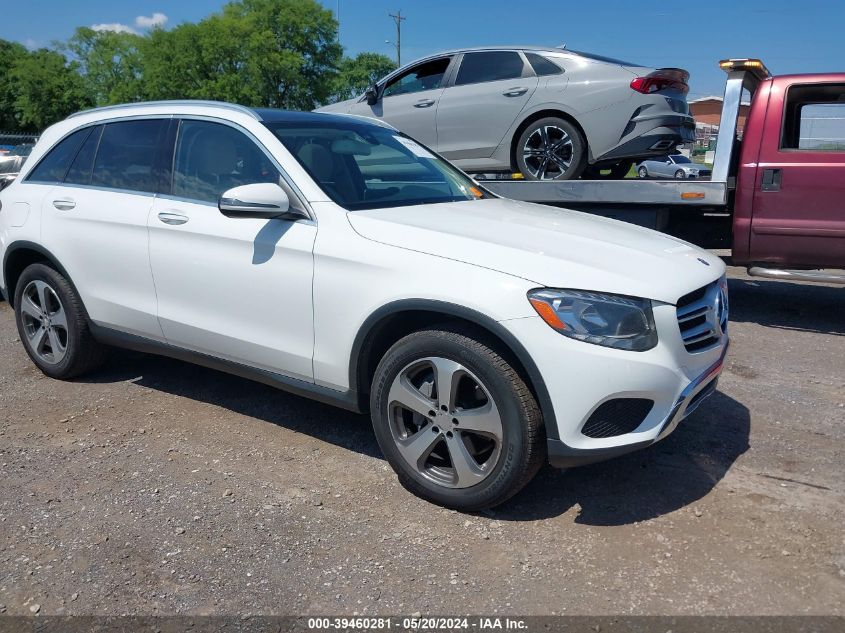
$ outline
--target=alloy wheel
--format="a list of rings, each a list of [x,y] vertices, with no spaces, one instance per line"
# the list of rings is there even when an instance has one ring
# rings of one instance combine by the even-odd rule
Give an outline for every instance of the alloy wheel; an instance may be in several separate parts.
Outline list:
[[[48,364],[55,365],[61,362],[67,354],[68,336],[67,314],[56,292],[45,281],[35,280],[26,285],[22,295],[20,307],[26,343],[30,349],[39,359]]]
[[[539,180],[548,180],[560,178],[570,168],[573,158],[573,145],[572,140],[568,133],[558,126],[546,125],[539,128],[529,135],[523,148],[523,160],[531,176]]]
[[[499,411],[488,389],[475,374],[460,363],[440,357],[427,357],[413,362],[401,370],[392,383],[387,399],[388,417],[392,437],[402,458],[421,476],[439,485],[450,488],[465,488],[479,484],[491,474],[500,458],[503,439],[503,425]]]

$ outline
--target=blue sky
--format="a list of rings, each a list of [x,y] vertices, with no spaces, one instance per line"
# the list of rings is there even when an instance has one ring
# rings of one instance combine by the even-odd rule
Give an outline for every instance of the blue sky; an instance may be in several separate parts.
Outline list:
[[[408,19],[403,24],[403,61],[448,48],[494,44],[567,45],[571,48],[594,52],[652,66],[679,66],[691,71],[691,98],[721,92],[723,75],[715,66],[720,57],[760,56],[774,73],[845,71],[845,37],[841,34],[845,15],[844,0],[745,0],[697,2],[678,0],[605,0],[601,2],[552,0],[546,2],[510,0],[322,0],[333,11],[340,5],[341,41],[350,54],[369,49],[393,56],[394,50],[385,40],[394,40],[395,28],[388,14],[400,9]],[[32,47],[67,38],[77,25],[122,25],[139,31],[166,16],[165,28],[186,21],[196,21],[222,7],[222,0],[70,0],[4,0],[0,25],[0,38],[20,41]]]

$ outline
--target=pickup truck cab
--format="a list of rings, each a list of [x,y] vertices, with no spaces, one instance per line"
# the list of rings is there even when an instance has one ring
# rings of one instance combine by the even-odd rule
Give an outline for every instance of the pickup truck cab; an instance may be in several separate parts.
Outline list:
[[[736,262],[756,267],[761,272],[769,268],[845,268],[845,79],[845,73],[835,74],[812,74],[769,77],[760,82],[753,96],[740,151],[734,206],[733,257]]]
[[[517,179],[484,181],[486,187],[506,197],[587,211],[659,229],[706,247],[732,247],[732,263],[747,266],[751,275],[845,284],[845,83],[845,73],[772,76],[761,61],[756,59],[727,59],[719,64],[728,74],[711,180],[647,180],[528,182]],[[751,105],[744,130],[738,130],[739,104],[750,96]]]

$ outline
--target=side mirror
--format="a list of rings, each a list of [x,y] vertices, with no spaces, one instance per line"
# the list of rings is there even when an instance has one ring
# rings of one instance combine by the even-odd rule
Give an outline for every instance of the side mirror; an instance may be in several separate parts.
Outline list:
[[[296,209],[291,209],[289,197],[279,185],[272,183],[257,183],[235,187],[224,192],[219,199],[218,206],[221,213],[227,217],[234,218],[277,219],[283,219],[294,220],[308,217],[305,213]]]
[[[379,93],[377,85],[373,85],[368,87],[365,93],[367,104],[371,106],[376,104],[379,99]]]

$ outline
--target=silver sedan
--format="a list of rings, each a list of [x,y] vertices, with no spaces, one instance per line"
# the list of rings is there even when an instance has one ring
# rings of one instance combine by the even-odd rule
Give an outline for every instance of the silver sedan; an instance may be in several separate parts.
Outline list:
[[[561,48],[495,47],[455,50],[419,60],[384,77],[358,98],[323,107],[323,111],[379,118],[440,153],[461,168],[472,173],[520,172],[528,179],[545,180],[593,177],[607,170],[621,178],[638,159],[661,156],[694,137],[694,121],[687,112],[688,72],[675,68],[653,68]]]
[[[712,171],[703,164],[693,163],[689,158],[681,154],[674,154],[661,158],[642,161],[637,167],[637,173],[640,178],[660,178],[691,179],[710,178]]]

